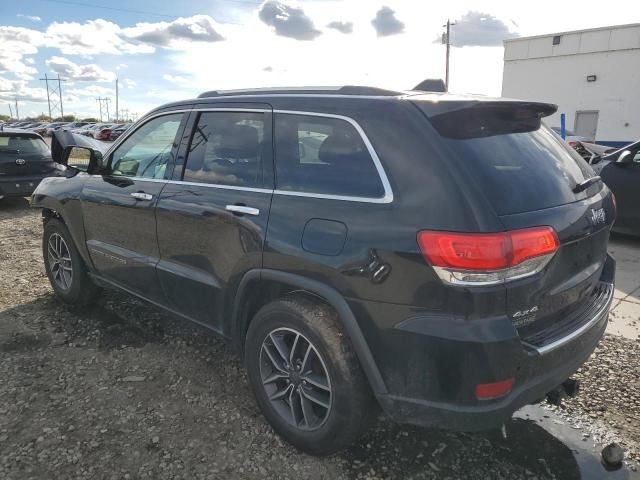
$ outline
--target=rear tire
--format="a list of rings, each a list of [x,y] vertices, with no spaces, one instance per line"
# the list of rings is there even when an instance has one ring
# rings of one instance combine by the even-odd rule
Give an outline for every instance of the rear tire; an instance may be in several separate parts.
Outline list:
[[[102,290],[94,284],[65,224],[58,219],[54,218],[47,221],[44,228],[42,249],[46,272],[52,287],[57,296],[66,303],[80,306],[92,303]]]
[[[260,309],[251,322],[245,341],[245,360],[251,385],[262,412],[277,433],[298,449],[313,455],[326,455],[342,450],[356,441],[368,428],[379,413],[358,359],[340,325],[335,311],[323,303],[301,296],[290,296],[272,302]]]

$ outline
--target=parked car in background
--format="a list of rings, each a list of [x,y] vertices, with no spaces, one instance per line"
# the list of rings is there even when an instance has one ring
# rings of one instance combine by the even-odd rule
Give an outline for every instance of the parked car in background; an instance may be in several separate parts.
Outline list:
[[[32,130],[38,127],[43,124],[40,122],[30,122],[32,123],[28,123],[18,128],[20,128],[26,130]]]
[[[19,129],[0,128],[0,197],[22,197],[31,195],[42,179],[48,176],[54,176],[60,173],[52,159],[50,149],[41,136],[35,133]]]
[[[81,134],[82,134],[86,136],[93,137],[93,135],[96,129],[100,128],[104,125],[107,125],[103,123],[95,123],[93,124],[88,125],[83,129],[81,130]]]
[[[575,148],[578,142],[588,142],[593,143],[595,139],[591,139],[587,137],[581,136],[576,135],[573,131],[565,129],[565,140],[570,146]],[[552,130],[559,135],[561,135],[561,131],[560,127],[551,127]]]
[[[84,135],[86,136],[88,131],[96,125],[95,123],[87,123],[81,126],[70,130],[72,132],[76,134]]]
[[[612,229],[617,232],[640,236],[640,140],[595,160],[592,166],[615,196],[618,214]]]
[[[109,140],[112,129],[119,126],[118,124],[104,124],[93,130],[92,135],[94,139],[101,140]]]
[[[44,123],[33,129],[32,130],[36,133],[42,136],[44,136],[48,127],[54,123]]]
[[[555,105],[473,96],[398,92],[365,87],[344,87],[337,89],[281,89],[203,93],[199,99],[165,105],[147,114],[104,152],[85,147],[88,139],[57,131],[52,141],[53,157],[65,164],[68,156],[89,159],[83,168],[69,167],[65,178],[44,180],[32,197],[32,205],[43,210],[43,262],[54,292],[70,305],[92,302],[103,286],[123,290],[214,330],[242,353],[258,406],[277,432],[289,442],[310,454],[328,454],[354,443],[376,416],[375,402],[394,421],[461,430],[487,429],[503,425],[517,409],[559,389],[575,392],[566,381],[587,359],[603,336],[613,295],[615,261],[607,253],[608,234],[616,213],[611,193],[579,155],[540,122],[555,112]]]
[[[59,127],[63,125],[67,122],[53,122],[51,123],[45,124],[35,129],[35,132],[43,136],[51,135],[50,134],[50,132]]]
[[[132,123],[127,123],[114,128],[111,132],[109,138],[112,142],[118,138],[131,127]]]
[[[88,122],[71,122],[63,125],[55,129],[55,131],[59,130],[63,130],[68,131],[78,129],[88,125]]]

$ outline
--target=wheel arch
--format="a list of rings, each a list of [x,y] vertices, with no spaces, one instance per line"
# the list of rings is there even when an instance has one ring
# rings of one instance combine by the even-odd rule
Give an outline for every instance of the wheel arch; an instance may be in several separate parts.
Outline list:
[[[286,287],[285,293],[299,292],[306,295],[311,295],[331,306],[337,312],[339,320],[350,340],[361,364],[373,392],[376,396],[386,394],[387,389],[381,374],[362,332],[350,307],[342,295],[335,289],[325,284],[309,278],[282,271],[266,269],[254,269],[245,273],[238,286],[233,304],[232,318],[233,338],[241,352],[244,347],[244,339],[252,317],[256,310],[265,303],[264,299],[270,300],[269,296],[265,297],[251,291],[259,290],[251,287],[268,284],[273,282]]]

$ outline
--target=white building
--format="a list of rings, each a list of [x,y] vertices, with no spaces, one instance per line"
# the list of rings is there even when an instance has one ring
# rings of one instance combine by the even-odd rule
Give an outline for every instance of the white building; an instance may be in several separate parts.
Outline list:
[[[594,138],[600,143],[618,146],[640,139],[640,23],[530,37],[522,37],[505,41],[504,64],[502,95],[506,97],[549,102],[559,105],[558,112],[545,121],[550,126],[560,126],[560,113],[566,113],[566,128],[580,135]]]

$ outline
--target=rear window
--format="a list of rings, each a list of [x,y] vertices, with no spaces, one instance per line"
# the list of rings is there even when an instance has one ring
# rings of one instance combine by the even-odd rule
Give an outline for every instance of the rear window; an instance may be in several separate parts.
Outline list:
[[[478,184],[498,214],[503,215],[543,209],[573,202],[585,198],[602,187],[597,184],[585,191],[575,194],[572,188],[594,174],[588,164],[571,148],[542,123],[537,110],[515,106],[475,106],[463,108],[430,116],[430,120],[459,166],[465,169]]]
[[[0,152],[9,153],[7,152],[26,154],[39,154],[46,155],[49,153],[48,148],[44,141],[37,137],[33,137],[18,135],[0,135]]]

